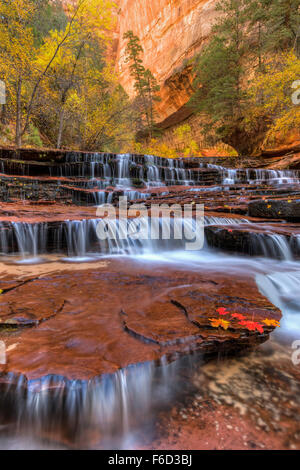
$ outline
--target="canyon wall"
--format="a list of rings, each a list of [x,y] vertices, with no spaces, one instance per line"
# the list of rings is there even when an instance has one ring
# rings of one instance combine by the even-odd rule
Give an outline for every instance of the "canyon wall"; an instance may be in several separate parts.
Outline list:
[[[202,47],[209,34],[216,15],[215,7],[218,0],[119,0],[120,11],[119,9],[117,64],[122,84],[129,94],[133,96],[133,85],[128,66],[125,62],[125,53],[126,43],[123,39],[124,33],[131,29],[140,38],[144,53],[144,65],[152,71],[161,87],[161,101],[157,106],[159,120],[164,128],[170,127],[188,117],[192,112],[184,106],[188,100],[191,92],[192,74],[192,67],[189,61]]]

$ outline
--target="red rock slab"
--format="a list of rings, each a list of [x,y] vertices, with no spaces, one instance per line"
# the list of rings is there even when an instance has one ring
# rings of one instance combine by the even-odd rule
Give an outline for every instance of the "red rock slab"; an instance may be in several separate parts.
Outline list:
[[[17,327],[22,326],[35,326],[57,314],[64,306],[64,301],[54,296],[52,287],[46,284],[38,279],[33,279],[25,281],[7,289],[0,297],[0,327],[3,326]],[[34,288],[29,284],[34,283]]]
[[[2,381],[6,381],[6,374],[22,375],[30,381],[49,376],[60,376],[72,380],[76,379],[85,380],[113,372],[132,364],[157,360],[163,357],[173,358],[180,354],[188,354],[192,349],[211,354],[248,348],[266,340],[273,327],[265,327],[262,334],[237,325],[232,320],[227,330],[212,327],[210,318],[220,317],[215,308],[226,307],[230,311],[242,311],[250,320],[259,320],[263,318],[280,319],[280,312],[259,293],[253,279],[239,279],[233,276],[229,279],[214,273],[179,271],[164,268],[156,272],[139,264],[118,261],[101,270],[94,269],[47,275],[2,295],[1,300],[4,314],[0,319],[7,319],[7,307],[12,308],[12,318],[21,311],[34,319],[35,325],[31,328],[21,328],[10,337],[5,330],[5,341],[8,348],[7,359]]]
[[[1,221],[14,222],[24,222],[33,223],[54,221],[77,220],[96,218],[96,209],[93,207],[86,207],[70,206],[57,203],[53,205],[49,206],[48,203],[44,205],[43,204],[37,205],[30,203],[29,204],[24,201],[12,203],[0,203],[0,217]]]

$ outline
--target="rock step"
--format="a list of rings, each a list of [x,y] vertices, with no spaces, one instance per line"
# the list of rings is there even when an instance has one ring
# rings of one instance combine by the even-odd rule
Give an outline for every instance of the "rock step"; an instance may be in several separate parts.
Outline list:
[[[186,271],[174,271],[170,268],[154,274],[141,267],[139,274],[135,273],[135,265],[115,263],[111,261],[93,269],[51,274],[37,279],[28,278],[7,290],[6,285],[10,279],[0,281],[1,294],[0,334],[1,340],[1,329],[20,328],[18,334],[6,335],[7,363],[3,368],[2,383],[12,383],[12,377],[23,376],[26,380],[23,385],[30,387],[41,387],[47,375],[50,386],[49,376],[82,381],[112,373],[131,364],[157,360],[164,357],[171,359],[196,350],[206,354],[223,354],[252,347],[268,339],[275,326],[264,323],[265,318],[280,321],[280,311],[261,295],[253,279],[232,276],[228,278],[218,273],[197,273]],[[240,323],[240,318],[232,317],[234,313],[243,316],[245,321],[257,322],[259,329],[248,329],[247,324]],[[213,318],[225,320],[224,327],[213,325]],[[223,316],[216,311],[221,307],[229,313]]]

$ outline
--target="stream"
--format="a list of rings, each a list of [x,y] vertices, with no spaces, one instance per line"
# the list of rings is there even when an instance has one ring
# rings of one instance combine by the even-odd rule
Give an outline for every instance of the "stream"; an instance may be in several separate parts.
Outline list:
[[[285,222],[279,221],[279,231],[275,231],[271,221],[265,220],[258,222],[246,214],[234,215],[205,210],[205,246],[199,251],[185,251],[184,240],[160,238],[164,222],[161,218],[157,225],[159,232],[155,240],[113,239],[103,242],[98,240],[96,234],[99,218],[79,215],[86,204],[81,201],[83,185],[94,193],[88,207],[114,201],[115,195],[120,193],[130,200],[151,201],[159,188],[161,200],[173,191],[176,198],[179,188],[184,187],[186,193],[214,203],[218,191],[229,194],[238,185],[244,185],[248,195],[257,189],[258,199],[264,191],[285,188],[288,195],[300,189],[298,171],[228,169],[214,164],[202,164],[197,168],[186,168],[184,162],[149,156],[119,156],[113,164],[112,157],[103,153],[81,157],[71,153],[63,165],[49,170],[49,178],[71,178],[78,191],[72,203],[78,213],[69,220],[55,217],[55,206],[47,217],[42,214],[37,221],[32,221],[29,214],[0,217],[0,281],[8,282],[30,278],[45,278],[55,275],[63,276],[110,268],[113,272],[138,273],[146,278],[154,275],[174,279],[174,285],[184,286],[183,279],[200,274],[211,278],[223,276],[229,279],[248,278],[254,280],[260,293],[283,312],[280,327],[275,329],[268,340],[249,352],[208,357],[198,352],[176,357],[169,361],[164,356],[154,361],[133,364],[114,373],[88,380],[74,380],[66,390],[56,385],[61,379],[52,375],[42,377],[25,391],[24,378],[0,391],[0,449],[65,449],[70,448],[107,449],[197,449],[300,448],[300,366],[292,362],[293,342],[300,339],[300,266],[297,235],[288,236],[280,231]],[[244,253],[232,252],[221,246],[212,246],[207,236],[206,227],[253,230],[250,247]],[[17,175],[21,178],[33,177],[29,164],[17,169],[13,162],[4,162],[2,182],[10,175]],[[197,170],[203,168],[206,172],[216,171],[216,183],[202,186]],[[0,332],[0,339],[5,341],[12,334],[16,344],[23,339],[16,330]],[[131,188],[133,177],[144,182],[142,189]],[[112,267],[103,269],[103,262]],[[11,196],[13,205],[18,200]]]

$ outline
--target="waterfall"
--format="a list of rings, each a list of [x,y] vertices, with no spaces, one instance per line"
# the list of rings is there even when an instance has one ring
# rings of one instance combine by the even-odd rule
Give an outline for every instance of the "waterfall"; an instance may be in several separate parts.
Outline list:
[[[265,183],[278,185],[283,184],[292,184],[294,183],[299,184],[300,172],[299,170],[282,170],[260,169],[229,169],[218,165],[212,164],[206,164],[207,167],[220,171],[222,178],[222,184],[237,184],[241,183],[256,184],[261,184]]]
[[[50,253],[66,254],[70,257],[85,258],[91,255],[101,255],[126,254],[133,255],[148,252],[167,251],[177,249],[184,249],[187,243],[192,243],[192,239],[200,240],[199,224],[194,219],[186,218],[158,218],[154,217],[150,219],[94,219],[78,220],[49,223],[26,223],[20,222],[4,223],[0,222],[0,254],[5,255],[12,253],[18,254],[24,259],[29,256],[35,258],[39,255]],[[104,236],[99,238],[99,232]]]
[[[199,226],[194,219],[184,218],[153,217],[148,219],[141,218],[133,219],[89,219],[47,223],[0,222],[0,251],[1,255],[18,254],[24,259],[28,257],[33,258],[50,253],[62,254],[78,260],[96,256],[119,255],[134,255],[182,250],[186,249],[186,244],[200,239]],[[292,237],[288,238],[284,235],[273,233],[258,233],[252,232],[248,243],[243,250],[245,253],[290,261],[300,253],[300,237]],[[243,224],[252,225],[247,219],[240,219],[209,216],[205,216],[203,222],[205,227]]]
[[[286,184],[299,184],[300,170],[277,170],[249,168],[245,169],[239,168],[231,169],[215,164],[206,163],[200,158],[196,159],[184,158],[166,158],[150,155],[94,153],[67,152],[64,163],[42,167],[37,162],[37,167],[31,164],[16,160],[2,159],[0,163],[0,172],[15,175],[28,175],[33,176],[41,171],[45,174],[49,172],[50,176],[72,178],[95,181],[102,180],[102,185],[112,185],[116,187],[128,189],[132,187],[135,179],[146,187],[156,187],[168,185],[182,185],[189,186],[206,184],[205,176],[200,170],[207,169],[212,171],[210,183],[227,185],[240,184],[271,184],[275,185]]]
[[[228,225],[245,224],[250,224],[251,222],[247,219],[241,218],[243,219],[231,218],[222,217],[210,216],[206,216],[204,217],[205,221],[205,225],[207,226],[212,225]]]
[[[48,435],[58,435],[65,432],[66,438],[79,445],[89,445],[89,431],[94,432],[99,445],[102,449],[113,445],[119,448],[130,448],[139,436],[134,434],[144,426],[149,426],[152,422],[156,410],[167,406],[171,399],[180,391],[177,362],[168,363],[163,357],[158,365],[153,362],[130,366],[111,375],[106,375],[86,381],[80,380],[67,380],[62,377],[50,376],[28,382],[21,375],[16,384],[14,376],[2,380],[1,389],[0,406],[1,412],[5,409],[7,418],[10,422],[11,434],[21,435],[34,438],[37,446],[39,436]]]
[[[287,337],[290,345],[293,339],[300,339],[299,309],[300,305],[300,293],[299,289],[300,283],[300,273],[299,269],[296,271],[290,271],[277,272],[264,275],[259,273],[256,277],[256,281],[259,287],[260,292],[265,296],[276,306],[283,312],[283,317],[281,323],[280,333]]]
[[[252,254],[257,254],[262,255],[269,258],[277,258],[289,261],[293,259],[293,255],[291,247],[291,240],[289,240],[283,235],[278,234],[260,233],[252,233],[251,236],[251,248]]]

